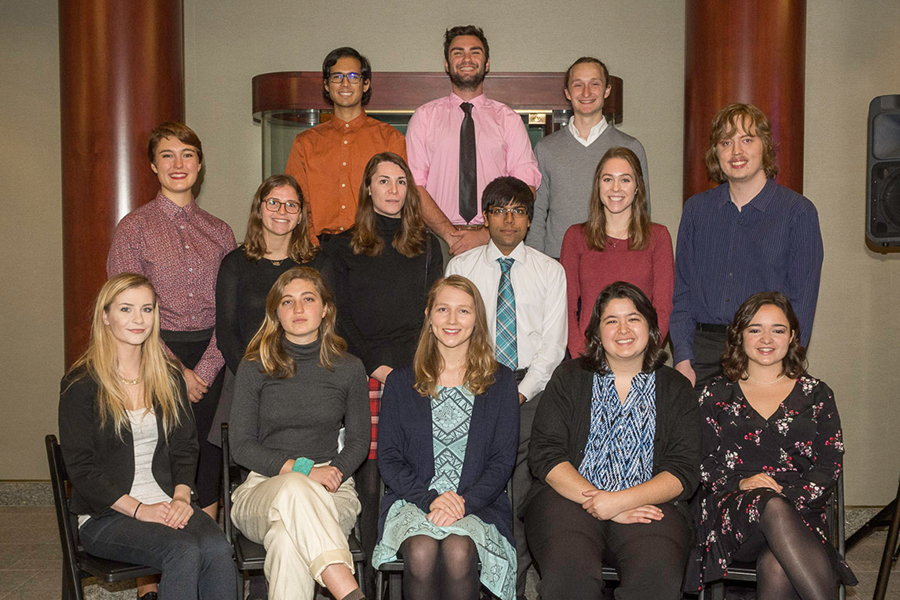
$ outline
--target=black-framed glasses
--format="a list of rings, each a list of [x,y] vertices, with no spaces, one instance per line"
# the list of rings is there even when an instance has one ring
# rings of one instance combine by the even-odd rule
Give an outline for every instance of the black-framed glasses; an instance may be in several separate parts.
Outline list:
[[[528,212],[526,208],[519,206],[514,207],[495,207],[487,210],[488,214],[495,217],[504,217],[508,214],[511,214],[515,217],[523,217],[527,216]]]
[[[347,79],[349,83],[354,85],[362,82],[362,74],[354,72],[345,73],[339,72],[335,72],[330,74],[329,79],[332,83],[338,84],[342,83],[345,78]]]
[[[291,214],[298,214],[301,206],[299,202],[291,201],[282,201],[274,199],[263,199],[263,204],[268,211],[274,212],[278,212],[281,207],[283,206],[286,213]]]

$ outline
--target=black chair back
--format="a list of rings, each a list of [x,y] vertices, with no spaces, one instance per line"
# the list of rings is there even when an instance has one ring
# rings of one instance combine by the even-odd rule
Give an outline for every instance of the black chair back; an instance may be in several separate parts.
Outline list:
[[[83,600],[82,578],[95,576],[109,583],[158,574],[158,570],[147,567],[96,557],[86,552],[79,544],[76,516],[70,512],[67,488],[68,478],[60,446],[55,435],[51,434],[45,437],[45,442],[51,479],[51,483],[63,557],[62,598],[66,600]]]

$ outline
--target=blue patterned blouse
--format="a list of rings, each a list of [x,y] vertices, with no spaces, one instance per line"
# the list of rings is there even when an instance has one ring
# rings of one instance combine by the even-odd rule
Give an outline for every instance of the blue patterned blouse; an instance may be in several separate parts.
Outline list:
[[[604,375],[594,374],[592,396],[590,431],[584,457],[578,469],[579,473],[600,490],[615,491],[626,489],[647,481],[652,477],[653,457],[653,444],[656,428],[656,373],[639,373],[633,378],[631,388],[623,404],[615,387],[615,376],[611,371]]]

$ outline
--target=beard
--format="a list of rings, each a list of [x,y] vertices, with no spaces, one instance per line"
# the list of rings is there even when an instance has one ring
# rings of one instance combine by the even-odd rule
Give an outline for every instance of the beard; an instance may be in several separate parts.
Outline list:
[[[452,84],[458,89],[465,90],[476,90],[482,83],[487,75],[486,70],[482,69],[470,75],[463,76],[458,71],[452,70],[447,71]]]

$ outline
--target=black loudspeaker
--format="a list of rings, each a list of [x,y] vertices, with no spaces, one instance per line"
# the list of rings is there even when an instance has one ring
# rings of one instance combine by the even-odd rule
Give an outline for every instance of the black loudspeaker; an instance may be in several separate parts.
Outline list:
[[[900,246],[900,95],[887,95],[874,98],[869,105],[868,121],[867,182],[867,213],[866,236],[874,244],[884,246]]]

